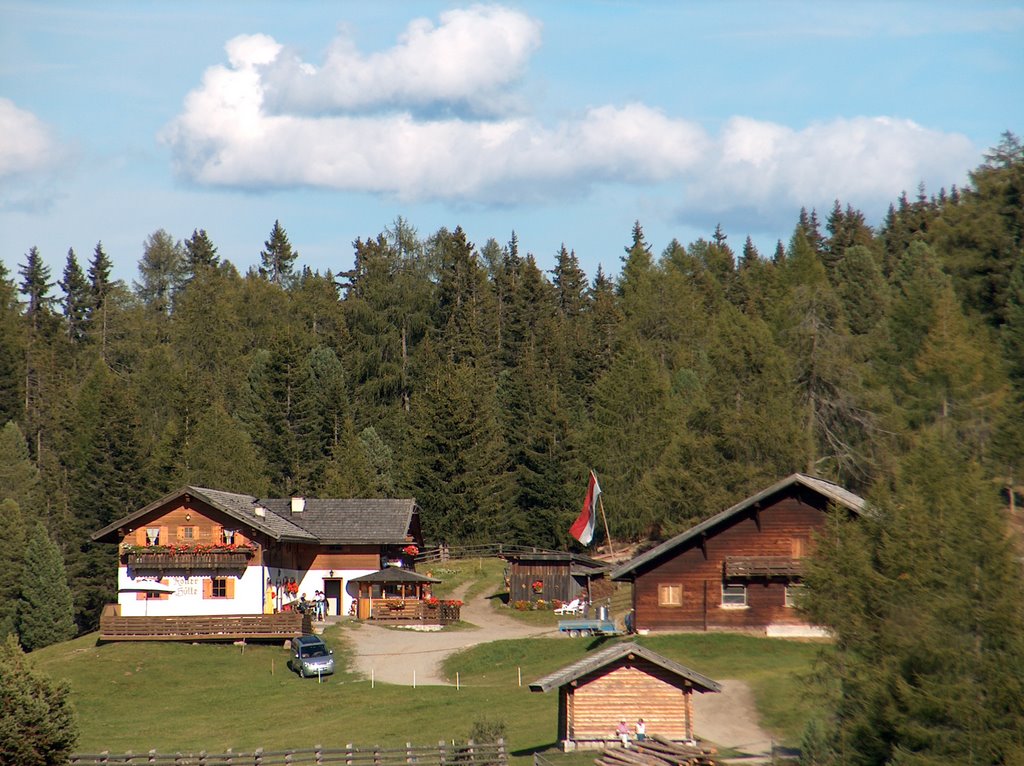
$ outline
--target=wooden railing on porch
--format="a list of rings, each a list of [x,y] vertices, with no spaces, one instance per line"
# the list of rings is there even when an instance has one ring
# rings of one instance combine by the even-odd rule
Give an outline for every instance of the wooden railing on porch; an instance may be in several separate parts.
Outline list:
[[[459,621],[461,609],[459,604],[442,601],[435,603],[413,599],[403,599],[389,598],[387,599],[372,599],[372,606],[371,619],[390,620],[401,620],[428,623],[438,623],[443,624]]]
[[[298,613],[282,613],[270,615],[147,616],[125,617],[118,615],[116,605],[106,605],[100,619],[100,641],[232,641],[250,639],[283,639],[313,632],[310,615]]]

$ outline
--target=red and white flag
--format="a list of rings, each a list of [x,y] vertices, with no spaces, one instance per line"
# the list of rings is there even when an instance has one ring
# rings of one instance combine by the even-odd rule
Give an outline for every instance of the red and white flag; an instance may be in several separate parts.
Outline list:
[[[569,530],[571,536],[585,546],[589,545],[593,539],[598,503],[601,492],[595,473],[591,470],[587,493],[580,514]]]

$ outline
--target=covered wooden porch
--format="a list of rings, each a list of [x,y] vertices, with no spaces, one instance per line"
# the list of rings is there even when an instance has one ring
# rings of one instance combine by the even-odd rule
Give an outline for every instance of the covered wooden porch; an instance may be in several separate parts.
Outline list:
[[[399,567],[387,567],[379,571],[350,580],[358,587],[356,616],[360,619],[387,620],[402,620],[424,622],[448,622],[459,619],[457,614],[452,618],[449,610],[441,608],[450,605],[432,597],[431,586],[442,581]]]

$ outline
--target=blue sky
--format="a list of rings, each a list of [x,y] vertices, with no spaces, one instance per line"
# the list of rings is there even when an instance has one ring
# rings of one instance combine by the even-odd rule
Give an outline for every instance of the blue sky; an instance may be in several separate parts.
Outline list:
[[[1024,135],[1024,2],[512,2],[488,4],[425,2],[0,2],[0,256],[12,273],[36,245],[58,279],[69,246],[84,264],[101,239],[120,279],[133,280],[144,240],[160,227],[182,240],[200,227],[242,272],[255,264],[275,220],[280,219],[305,266],[338,271],[351,267],[353,239],[376,235],[401,215],[424,235],[460,224],[476,244],[512,236],[547,270],[562,243],[576,252],[591,277],[599,263],[615,274],[636,219],[657,253],[674,237],[686,244],[722,226],[737,251],[748,234],[765,254],[791,234],[800,207],[817,208],[823,220],[837,198],[862,210],[876,225],[900,192],[962,185],[1006,129]]]

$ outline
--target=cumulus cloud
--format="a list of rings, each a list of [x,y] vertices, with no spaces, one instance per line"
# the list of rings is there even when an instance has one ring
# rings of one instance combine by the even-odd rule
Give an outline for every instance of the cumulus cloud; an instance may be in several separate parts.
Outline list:
[[[53,199],[52,187],[56,172],[61,163],[71,158],[68,150],[59,142],[53,129],[34,114],[15,105],[11,100],[0,97],[0,159],[0,210],[36,210],[47,206]]]
[[[594,183],[678,183],[687,210],[697,214],[743,208],[765,214],[799,205],[826,205],[838,197],[857,206],[884,199],[932,178],[943,184],[974,162],[976,153],[965,137],[928,130],[910,121],[876,117],[838,119],[797,129],[744,117],[732,118],[715,137],[696,124],[640,103],[596,106],[556,124],[515,108],[517,87],[540,40],[539,24],[518,11],[490,5],[443,13],[438,22],[414,20],[392,48],[368,56],[360,53],[348,32],[338,36],[319,65],[308,63],[267,34],[239,36],[226,43],[227,64],[210,67],[185,102],[183,111],[163,132],[179,174],[199,184],[234,188],[316,187],[381,194],[405,200],[442,200],[506,203],[583,194]]]
[[[59,158],[60,152],[59,146],[50,127],[32,113],[16,106],[11,100],[0,97],[0,134],[5,138],[0,143],[0,179],[50,170]]]

